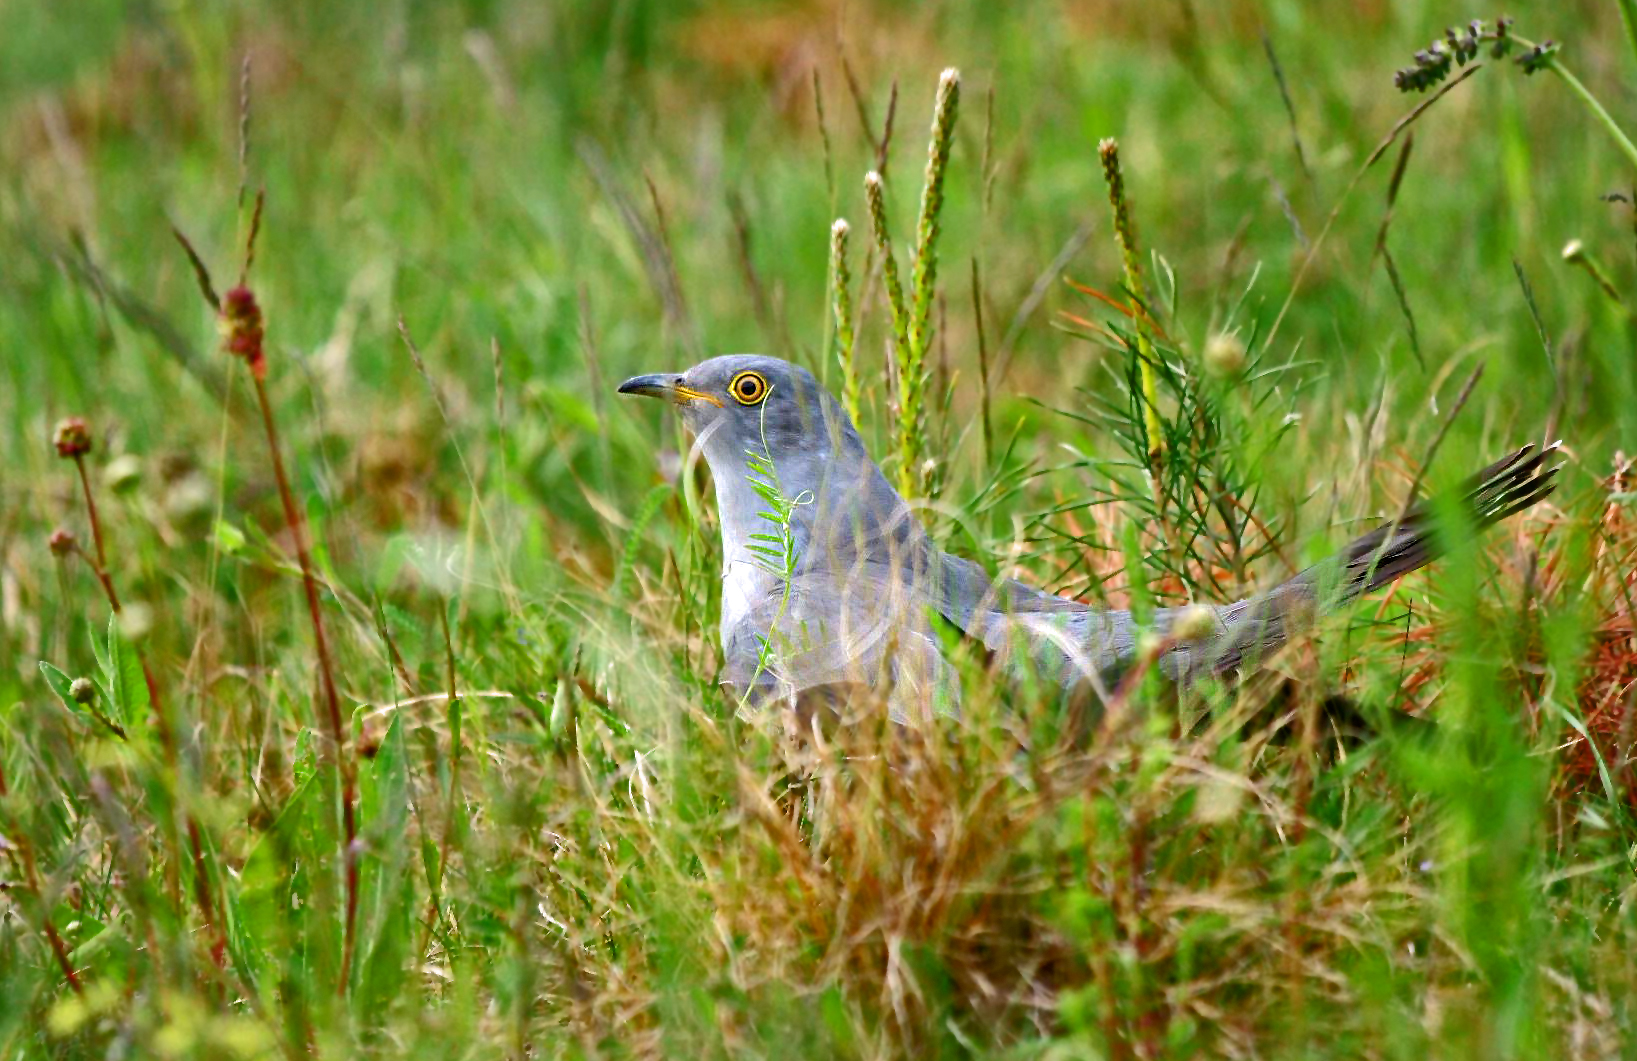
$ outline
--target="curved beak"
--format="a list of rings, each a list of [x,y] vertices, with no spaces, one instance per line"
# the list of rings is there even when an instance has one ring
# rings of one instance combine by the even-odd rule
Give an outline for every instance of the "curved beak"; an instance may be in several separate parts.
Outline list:
[[[684,386],[682,375],[670,373],[657,373],[632,377],[621,384],[618,388],[619,393],[665,398],[679,405],[687,405],[697,400],[707,402],[721,408],[722,402],[714,396]]]

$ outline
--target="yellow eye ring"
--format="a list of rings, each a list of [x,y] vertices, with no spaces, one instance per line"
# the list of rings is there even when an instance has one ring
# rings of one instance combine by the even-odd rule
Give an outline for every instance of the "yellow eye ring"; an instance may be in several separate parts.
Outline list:
[[[758,372],[747,370],[736,374],[731,380],[728,386],[729,393],[740,405],[753,406],[764,400],[770,388],[765,378]]]

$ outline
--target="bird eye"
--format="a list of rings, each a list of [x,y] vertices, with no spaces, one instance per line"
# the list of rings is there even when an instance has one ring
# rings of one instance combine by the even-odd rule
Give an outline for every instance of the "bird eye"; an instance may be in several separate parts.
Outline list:
[[[743,371],[734,376],[729,384],[729,391],[736,401],[747,406],[756,405],[766,397],[769,387],[765,377],[754,371]]]

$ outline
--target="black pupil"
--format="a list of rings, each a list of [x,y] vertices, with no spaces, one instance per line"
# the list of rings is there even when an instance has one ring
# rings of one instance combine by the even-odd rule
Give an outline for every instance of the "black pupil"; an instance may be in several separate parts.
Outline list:
[[[747,377],[740,382],[740,392],[744,397],[749,398],[754,396],[758,389],[758,382],[753,378]]]

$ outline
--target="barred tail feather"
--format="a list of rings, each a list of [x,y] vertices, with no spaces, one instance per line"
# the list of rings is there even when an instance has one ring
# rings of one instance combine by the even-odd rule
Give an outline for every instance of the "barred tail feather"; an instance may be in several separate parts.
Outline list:
[[[1301,573],[1270,592],[1223,609],[1221,618],[1226,631],[1211,655],[1210,669],[1221,674],[1238,668],[1247,657],[1266,654],[1285,642],[1292,628],[1304,625],[1316,612],[1333,610],[1430,563],[1447,551],[1449,528],[1438,519],[1434,502],[1421,501],[1409,508],[1401,519],[1357,537],[1333,558]],[[1479,531],[1535,504],[1553,491],[1561,464],[1552,463],[1562,443],[1538,448],[1526,444],[1469,479],[1460,492],[1460,500],[1474,529]]]
[[[1424,500],[1411,507],[1401,520],[1362,535],[1344,548],[1339,556],[1343,572],[1339,604],[1345,604],[1431,562],[1448,549],[1432,503]],[[1462,504],[1474,529],[1479,531],[1537,503],[1555,488],[1555,476],[1561,465],[1548,463],[1557,453],[1561,443],[1554,443],[1539,450],[1527,444],[1469,479],[1461,491]]]

